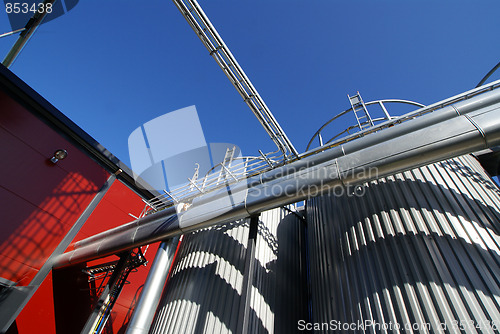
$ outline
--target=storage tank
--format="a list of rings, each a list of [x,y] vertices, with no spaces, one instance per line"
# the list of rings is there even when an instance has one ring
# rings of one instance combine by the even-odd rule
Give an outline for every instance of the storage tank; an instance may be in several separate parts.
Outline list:
[[[306,204],[308,231],[312,320],[301,325],[317,332],[388,333],[498,333],[500,326],[500,190],[473,156],[468,155],[444,161],[366,183],[354,193],[341,193],[309,199]]]
[[[307,317],[307,307],[305,257],[305,224],[302,217],[291,207],[274,209],[264,212],[258,217],[253,217],[225,225],[202,230],[185,235],[181,243],[150,332],[158,334],[175,333],[290,333],[295,331],[298,320]]]

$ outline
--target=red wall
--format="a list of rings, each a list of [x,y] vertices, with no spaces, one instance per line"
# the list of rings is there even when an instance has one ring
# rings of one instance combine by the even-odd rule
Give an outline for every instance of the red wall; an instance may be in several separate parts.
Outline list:
[[[25,333],[56,333],[54,306],[53,303],[53,291],[52,276],[51,272],[41,285],[17,318],[16,322],[18,333],[24,334]]]
[[[115,181],[99,204],[75,238],[74,242],[81,240],[90,236],[131,221],[135,219],[128,214],[131,214],[136,217],[139,216],[145,205],[138,195],[137,195],[126,186],[119,181]]]
[[[0,171],[0,202],[2,206],[2,220],[0,224],[0,277],[13,282],[18,286],[29,286],[31,281],[109,177],[109,173],[90,157],[77,148],[56,131],[5,92],[0,91]],[[85,311],[90,312],[91,305],[82,306],[84,312],[79,312],[77,306],[55,312],[54,293],[71,304],[71,294],[66,291],[62,283],[53,284],[57,279],[50,273],[17,318],[10,332],[23,334],[40,333],[56,333],[56,326],[68,321],[64,316],[64,312],[70,313],[84,323],[86,319]],[[138,216],[145,205],[139,196],[117,179],[113,184],[73,241],[73,242],[133,220],[129,213]],[[131,309],[138,297],[150,266],[148,266],[139,268],[129,275],[129,279],[112,312],[110,323],[113,333],[123,331],[131,315]],[[49,160],[57,149],[66,149],[69,157],[54,164]],[[158,244],[148,248],[147,259],[152,262]]]
[[[0,276],[14,282],[19,286],[27,285],[54,250],[110,175],[92,160],[6,94],[0,91],[0,156],[3,157],[0,166],[0,201],[2,205],[2,218],[3,222],[0,226]],[[49,160],[57,149],[66,149],[69,157],[54,164]]]

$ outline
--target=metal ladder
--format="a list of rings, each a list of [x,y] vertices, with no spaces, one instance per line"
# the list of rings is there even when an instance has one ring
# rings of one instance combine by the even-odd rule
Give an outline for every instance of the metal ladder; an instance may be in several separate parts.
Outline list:
[[[226,151],[225,156],[221,164],[221,167],[217,181],[217,185],[221,181],[225,180],[227,178],[227,174],[231,174],[227,167],[229,167],[233,159],[236,148],[234,145],[232,148],[227,148]]]
[[[348,96],[351,105],[357,121],[360,131],[362,131],[374,125],[373,121],[358,91],[356,95],[352,96]]]
[[[124,286],[130,273],[136,268],[147,263],[141,248],[138,248],[137,251],[130,251],[121,254],[117,263],[112,265],[107,265],[102,270],[112,270],[112,274],[104,289],[101,293],[90,316],[80,334],[100,334],[104,331],[114,305]],[[93,272],[100,271],[97,269],[92,269],[89,271],[83,271],[92,278]]]

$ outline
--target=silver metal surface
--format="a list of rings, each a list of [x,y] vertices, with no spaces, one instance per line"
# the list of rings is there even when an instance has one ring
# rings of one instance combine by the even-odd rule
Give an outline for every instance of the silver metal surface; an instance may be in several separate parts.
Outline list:
[[[41,13],[37,11],[27,25],[22,31],[19,37],[16,41],[14,45],[8,53],[4,59],[2,63],[5,67],[9,68],[13,63],[19,54],[32,36],[38,28],[47,14],[46,10]],[[43,6],[38,8],[46,8],[46,4],[53,4],[58,0],[43,0]]]
[[[469,153],[500,144],[500,94],[495,90],[444,108],[438,112],[431,113],[344,144],[324,151],[236,183],[226,188],[199,196],[186,211],[176,215],[172,210],[166,209],[93,237],[76,244],[74,250],[64,254],[58,259],[56,266],[63,266],[100,257],[213,225],[225,223],[250,216],[269,209],[300,201],[324,193],[351,188],[364,182],[435,162]]]
[[[177,236],[161,243],[158,249],[150,269],[145,283],[138,301],[135,306],[134,310],[126,331],[127,334],[148,334],[154,317],[154,311],[158,306],[163,289],[175,254],[179,239]]]
[[[262,213],[257,221],[256,238],[252,239],[249,229],[250,219],[186,234],[180,246],[173,269],[162,298],[151,332],[155,334],[180,333],[282,333],[286,334],[295,332],[297,320],[307,317],[304,247],[305,235],[304,224],[298,216],[283,208],[279,208]],[[245,322],[242,310],[246,304],[248,317]],[[254,252],[249,251],[249,242],[254,243]],[[246,295],[250,298],[243,301]],[[244,284],[246,278],[249,284]]]
[[[239,300],[242,293],[243,273],[245,265],[246,248],[249,229],[249,219],[239,221],[190,233],[183,236],[169,280],[166,285],[150,333],[202,333],[212,328],[212,333],[236,333]]]
[[[365,183],[359,196],[323,196],[307,200],[308,241],[310,258],[312,317],[312,323],[328,323],[327,327],[315,332],[342,332],[329,327],[333,319],[336,326],[363,323],[372,325],[353,332],[383,333],[498,333],[500,315],[500,191],[473,156],[462,156]]]
[[[286,158],[290,155],[297,157],[298,153],[273,115],[270,110],[228,48],[196,0],[172,0],[175,4],[212,56],[257,118],[276,145]]]
[[[424,115],[435,112],[454,103],[467,100],[478,95],[483,94],[500,87],[500,80],[479,88],[474,89],[425,107],[418,103],[405,100],[391,99],[372,101],[365,104],[366,106],[377,105],[381,106],[384,117],[375,119],[376,125],[363,131],[356,132],[346,137],[337,139],[341,136],[352,131],[357,131],[358,125],[353,126],[324,142],[322,132],[331,122],[351,111],[351,108],[339,114],[324,124],[315,134],[308,145],[307,151],[317,136],[321,147],[308,151],[300,155],[300,159],[322,152],[328,148],[338,146],[387,128],[392,127]],[[236,180],[228,175],[221,180],[218,172],[224,168],[219,163],[202,178],[197,179],[195,187],[190,183],[160,195],[150,200],[144,208],[144,214],[148,214],[182,203],[188,203],[202,194],[225,187],[228,183],[233,184],[238,181],[260,174],[294,161],[286,160],[279,150],[257,157],[249,157],[235,158],[230,165],[231,171],[236,176]],[[399,117],[390,117],[384,105],[394,103],[411,105],[423,107],[415,111]]]
[[[252,284],[250,299],[250,314],[247,332],[252,334],[279,333],[287,334],[297,332],[297,324],[299,320],[307,318],[307,298],[305,230],[305,222],[297,215],[283,208],[278,208],[261,213],[259,223],[256,245],[254,273],[251,278]]]

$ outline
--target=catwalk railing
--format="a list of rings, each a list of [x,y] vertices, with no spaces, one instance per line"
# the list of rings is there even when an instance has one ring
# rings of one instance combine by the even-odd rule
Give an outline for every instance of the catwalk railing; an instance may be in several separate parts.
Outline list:
[[[194,198],[207,193],[227,186],[233,184],[246,178],[254,176],[285,164],[287,160],[285,159],[280,151],[273,152],[265,154],[260,151],[261,156],[247,157],[234,157],[230,163],[226,165],[222,162],[213,167],[201,178],[188,178],[187,183],[170,191],[163,190],[163,194],[157,196],[148,201],[144,201],[146,204],[141,216],[142,217],[166,208],[178,205],[189,204]]]
[[[431,105],[422,107],[414,111],[398,117],[391,117],[384,104],[393,103],[400,103],[417,106],[423,106],[416,102],[405,100],[390,99],[367,102],[366,105],[379,105],[384,112],[385,117],[376,119],[373,127],[360,131],[356,125],[350,127],[323,143],[321,133],[327,126],[340,117],[350,112],[352,108],[346,110],[336,115],[322,126],[311,139],[307,147],[307,151],[294,159],[285,159],[282,152],[278,151],[265,154],[259,151],[260,156],[248,157],[236,157],[228,166],[221,163],[209,170],[204,177],[195,179],[188,179],[186,184],[178,188],[168,191],[164,190],[164,193],[146,202],[141,217],[176,205],[189,204],[196,198],[215,190],[232,185],[240,181],[266,172],[293,162],[302,158],[315,155],[328,149],[350,142],[354,140],[417,118],[458,102],[463,101],[500,87],[500,80],[452,97]],[[320,141],[320,146],[312,150],[308,150],[317,137]],[[347,133],[347,136],[338,138]]]
[[[336,190],[352,190],[366,182],[399,172],[488,148],[500,145],[500,91],[490,91],[500,86],[500,80],[487,86],[473,90],[363,131],[364,137],[354,140],[357,134],[341,140],[302,154],[299,159],[234,183],[222,191],[212,191],[202,194],[185,210],[178,212],[171,207],[75,243],[74,250],[63,254],[54,262],[56,268],[109,255],[214,225],[226,223],[257,214],[266,210],[296,202]],[[374,131],[373,128],[384,129],[384,131]]]

